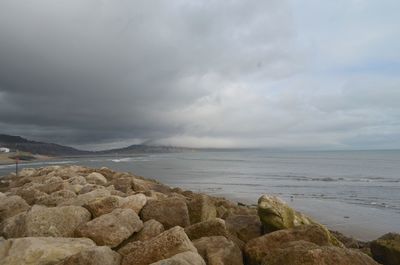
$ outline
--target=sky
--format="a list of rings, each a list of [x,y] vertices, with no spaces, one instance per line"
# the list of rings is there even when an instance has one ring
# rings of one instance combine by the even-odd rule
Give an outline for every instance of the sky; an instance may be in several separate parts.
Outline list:
[[[307,0],[227,1],[206,0],[187,1],[147,0],[0,0],[0,133],[19,135],[36,140],[65,144],[84,149],[97,150],[140,143],[195,147],[341,150],[356,149],[400,149],[400,0]]]

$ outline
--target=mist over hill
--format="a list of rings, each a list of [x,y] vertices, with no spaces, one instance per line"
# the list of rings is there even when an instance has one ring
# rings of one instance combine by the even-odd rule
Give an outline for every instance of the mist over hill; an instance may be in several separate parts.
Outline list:
[[[3,134],[0,134],[0,146],[3,147],[9,148],[14,151],[18,150],[19,151],[28,152],[34,154],[44,155],[51,156],[70,156],[93,155],[123,154],[142,153],[157,153],[180,152],[192,149],[181,147],[166,146],[136,145],[132,145],[122,148],[98,151],[94,151],[80,150],[72,147],[51,143],[35,141],[29,140],[20,136],[16,136]]]

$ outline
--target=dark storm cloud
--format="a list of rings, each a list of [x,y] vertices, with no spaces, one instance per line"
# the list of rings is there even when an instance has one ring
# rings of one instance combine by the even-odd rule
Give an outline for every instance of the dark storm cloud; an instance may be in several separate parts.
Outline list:
[[[366,126],[382,126],[378,116],[384,116],[392,131],[396,130],[393,124],[397,111],[382,110],[379,106],[365,108],[365,103],[374,98],[366,95],[359,101],[343,100],[343,90],[351,85],[349,95],[357,99],[366,84],[359,81],[363,73],[337,77],[330,73],[324,79],[318,72],[356,63],[365,55],[377,52],[367,51],[349,60],[350,56],[322,62],[318,59],[332,53],[333,43],[326,45],[319,43],[326,35],[317,23],[304,27],[295,20],[297,16],[310,17],[296,1],[133,1],[47,0],[25,1],[5,0],[0,2],[0,124],[2,132],[22,135],[36,139],[86,146],[96,143],[127,143],[150,140],[154,143],[203,146],[328,146],[339,147],[352,142],[352,137],[365,131]],[[387,93],[382,96],[382,107],[393,95],[391,87],[396,87],[400,82],[395,77],[389,82],[375,72],[367,78],[373,82],[383,81],[379,84]],[[351,54],[353,46],[338,42],[342,54]],[[355,8],[366,1],[351,1],[350,6]],[[337,28],[327,29],[333,35],[341,35]],[[308,37],[310,30],[314,30],[319,38]],[[372,39],[366,38],[364,43],[369,43]],[[376,132],[370,128],[371,136]]]

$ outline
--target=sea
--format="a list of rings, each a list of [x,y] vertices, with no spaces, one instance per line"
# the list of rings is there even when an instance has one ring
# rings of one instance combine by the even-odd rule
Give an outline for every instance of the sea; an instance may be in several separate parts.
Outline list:
[[[74,164],[95,167],[107,167],[119,171],[125,171],[157,180],[168,185],[228,198],[243,203],[256,205],[259,197],[263,194],[269,194],[279,196],[295,209],[309,215],[317,221],[326,225],[332,230],[336,230],[361,240],[372,240],[388,232],[400,232],[400,150],[374,151],[279,151],[247,150],[245,151],[199,151],[175,153],[142,154],[101,157],[80,157],[22,164],[19,168]],[[14,165],[0,165],[0,176],[14,171]]]

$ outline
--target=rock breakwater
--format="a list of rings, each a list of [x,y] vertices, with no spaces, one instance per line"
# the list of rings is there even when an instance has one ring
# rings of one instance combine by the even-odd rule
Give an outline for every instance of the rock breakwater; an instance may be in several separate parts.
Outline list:
[[[373,243],[372,253],[368,244],[331,232],[327,228],[293,209],[276,197],[263,195],[256,206],[238,204],[226,199],[169,187],[158,182],[124,172],[115,172],[107,168],[96,169],[77,166],[53,166],[35,169],[23,169],[18,176],[13,175],[3,176],[0,197],[0,264],[11,265],[59,265],[76,264],[99,265],[277,265],[285,264],[292,265],[302,264],[309,265],[325,264],[330,265],[379,265],[370,255],[376,255],[382,264],[399,264],[399,237],[395,235],[387,236]]]

